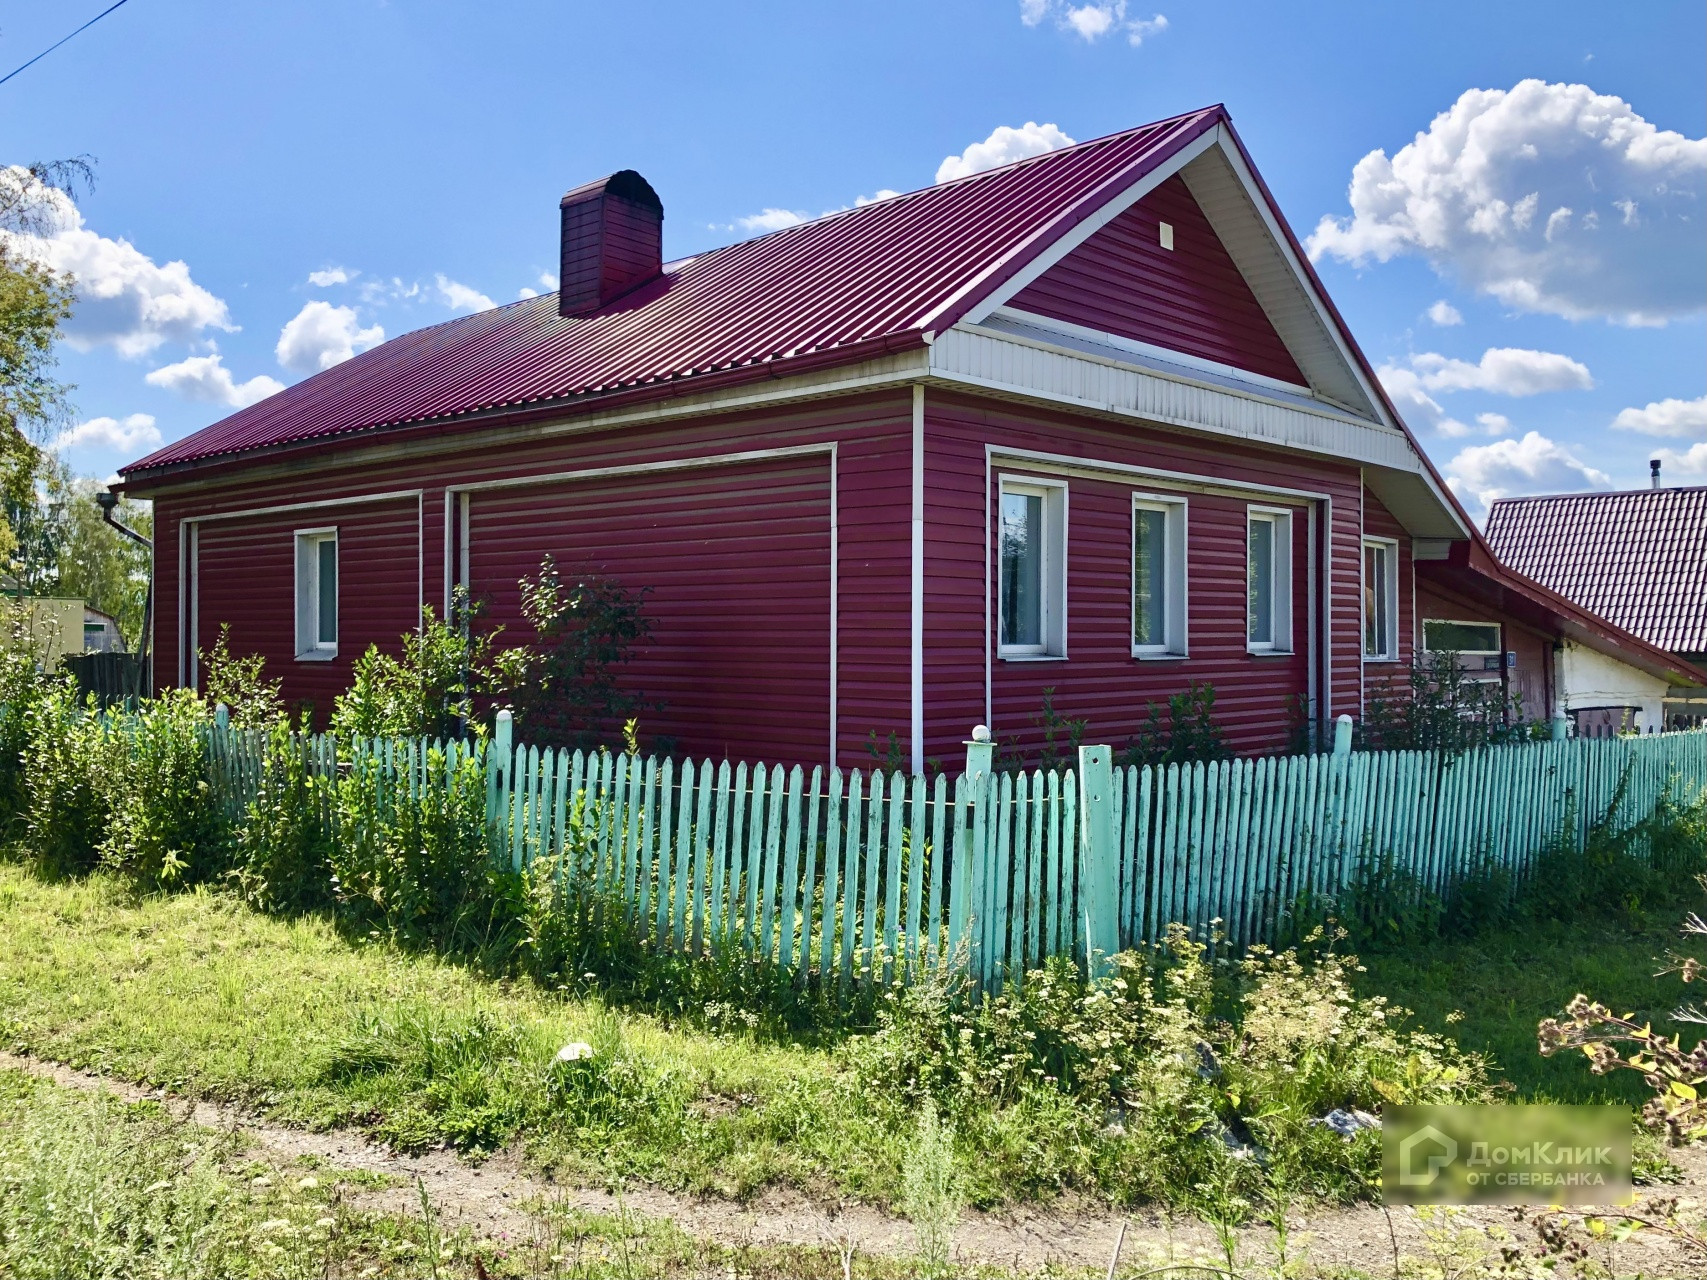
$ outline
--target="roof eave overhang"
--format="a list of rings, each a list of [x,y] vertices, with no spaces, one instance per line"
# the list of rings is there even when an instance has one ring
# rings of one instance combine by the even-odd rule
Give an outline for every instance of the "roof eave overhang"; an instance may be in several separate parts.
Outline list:
[[[501,430],[612,412],[679,397],[697,396],[763,382],[780,382],[845,365],[854,365],[883,356],[926,349],[932,336],[916,329],[727,370],[681,376],[614,391],[564,396],[511,406],[498,406],[438,417],[358,427],[304,439],[214,455],[160,466],[121,469],[121,481],[112,488],[133,497],[144,498],[165,489],[327,449],[352,449],[375,444],[452,439],[481,430]]]

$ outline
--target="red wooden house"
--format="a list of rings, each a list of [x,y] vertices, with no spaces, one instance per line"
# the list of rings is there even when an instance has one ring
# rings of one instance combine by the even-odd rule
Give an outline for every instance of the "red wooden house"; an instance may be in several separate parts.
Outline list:
[[[868,734],[897,734],[915,759],[953,756],[975,722],[1023,740],[1046,689],[1100,741],[1124,742],[1154,702],[1196,680],[1213,683],[1223,730],[1244,751],[1283,746],[1299,705],[1316,721],[1360,711],[1367,692],[1404,669],[1423,630],[1417,604],[1435,590],[1447,621],[1490,624],[1498,678],[1546,681],[1544,644],[1571,625],[1632,661],[1672,670],[1676,660],[1501,571],[1392,408],[1219,106],[827,217],[672,263],[661,263],[662,202],[631,170],[572,191],[562,200],[561,290],[398,337],[126,467],[125,490],[156,502],[156,681],[196,684],[200,652],[228,622],[235,650],[262,652],[290,695],[328,703],[368,644],[388,645],[462,583],[508,626],[519,626],[517,580],[543,557],[649,589],[655,636],[630,673],[665,708],[644,726],[696,754],[852,764],[867,759]]]

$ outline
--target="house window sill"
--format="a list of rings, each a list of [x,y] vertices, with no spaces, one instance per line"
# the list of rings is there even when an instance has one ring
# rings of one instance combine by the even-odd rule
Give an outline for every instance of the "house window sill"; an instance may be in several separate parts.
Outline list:
[[[1005,662],[1034,663],[1063,662],[1067,660],[1067,654],[1022,654],[998,653],[998,659]]]
[[[1182,662],[1188,660],[1189,655],[1184,653],[1170,652],[1135,652],[1131,655],[1135,660],[1147,662]]]
[[[324,649],[301,652],[295,655],[295,660],[299,662],[327,662],[336,660],[338,654],[336,649]]]
[[[1291,649],[1282,649],[1266,648],[1247,648],[1248,655],[1255,658],[1291,658],[1296,656],[1296,651]]]

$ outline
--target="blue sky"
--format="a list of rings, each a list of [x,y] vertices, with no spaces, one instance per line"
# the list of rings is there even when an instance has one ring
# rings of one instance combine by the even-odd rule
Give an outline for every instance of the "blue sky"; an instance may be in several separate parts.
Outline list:
[[[919,187],[954,169],[1224,101],[1293,227],[1309,240],[1329,289],[1429,451],[1474,511],[1495,494],[1645,484],[1648,458],[1664,450],[1668,479],[1707,484],[1707,82],[1707,6],[1653,1],[1614,11],[1599,3],[1133,3],[1018,0],[739,5],[313,0],[266,6],[200,0],[134,0],[0,89],[0,164],[89,154],[99,175],[45,252],[78,269],[85,298],[61,365],[79,390],[60,448],[77,468],[98,475],[368,344],[549,283],[561,191],[624,166],[644,172],[666,204],[666,254],[676,257],[885,191]],[[105,0],[0,9],[1,74],[105,7]]]

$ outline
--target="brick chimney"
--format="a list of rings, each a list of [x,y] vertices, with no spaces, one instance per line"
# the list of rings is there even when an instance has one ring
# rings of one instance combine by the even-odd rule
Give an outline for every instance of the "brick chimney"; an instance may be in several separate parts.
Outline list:
[[[661,269],[661,230],[664,207],[650,184],[634,170],[624,170],[569,191],[560,201],[561,225],[559,314],[566,317],[591,314],[614,299],[659,276]]]

